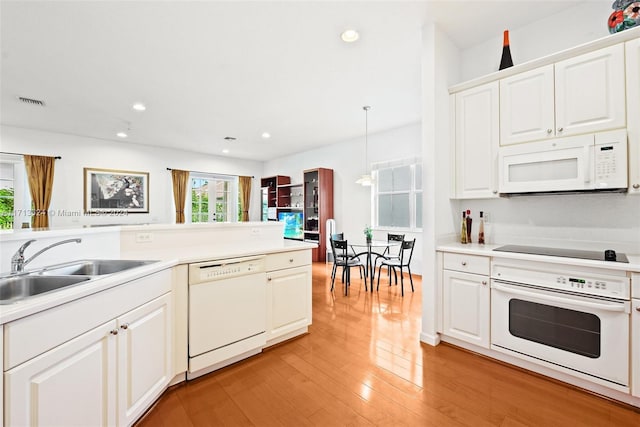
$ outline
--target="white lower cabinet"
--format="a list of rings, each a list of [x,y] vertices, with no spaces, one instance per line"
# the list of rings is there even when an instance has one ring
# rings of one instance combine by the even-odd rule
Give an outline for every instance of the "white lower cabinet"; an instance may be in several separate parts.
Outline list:
[[[172,366],[171,362],[172,346],[172,319],[171,294],[166,294],[118,318],[118,401],[119,425],[124,426],[132,424],[164,390],[172,378]]]
[[[267,258],[267,322],[267,344],[271,345],[299,334],[301,330],[305,330],[312,323],[311,290],[312,277],[311,256],[311,250],[300,251],[271,255]]]
[[[117,330],[117,322],[113,320],[10,370],[5,373],[5,418],[6,426],[98,426],[115,425],[117,417],[116,394],[116,356],[117,338],[110,333]]]
[[[444,286],[443,299],[444,305],[443,334],[486,348],[489,348],[490,313],[489,308],[490,300],[489,277],[452,271],[444,271]]]
[[[490,309],[489,258],[485,257],[444,253],[444,262],[442,290],[443,306],[443,334],[470,343],[486,348],[490,348]]]
[[[632,299],[632,307],[631,344],[631,359],[632,357],[631,368],[632,377],[631,386],[631,391],[633,396],[640,398],[640,298]]]
[[[92,426],[131,425],[165,389],[172,377],[171,354],[171,294],[167,293],[115,319],[105,323],[79,336],[5,372],[5,421],[7,426]]]

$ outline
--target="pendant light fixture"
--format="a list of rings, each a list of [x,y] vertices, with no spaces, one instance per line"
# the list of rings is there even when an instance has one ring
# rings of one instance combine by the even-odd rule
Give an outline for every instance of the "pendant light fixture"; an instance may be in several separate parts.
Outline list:
[[[365,112],[365,173],[355,183],[365,186],[372,186],[372,178],[368,171],[368,111],[372,108],[369,106],[364,106],[362,107]]]

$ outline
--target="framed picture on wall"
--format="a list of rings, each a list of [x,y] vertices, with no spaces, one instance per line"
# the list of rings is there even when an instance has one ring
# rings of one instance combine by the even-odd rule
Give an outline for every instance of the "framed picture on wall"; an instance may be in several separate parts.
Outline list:
[[[112,212],[149,213],[149,173],[128,171],[88,168],[84,168],[84,209],[86,213],[108,213]]]

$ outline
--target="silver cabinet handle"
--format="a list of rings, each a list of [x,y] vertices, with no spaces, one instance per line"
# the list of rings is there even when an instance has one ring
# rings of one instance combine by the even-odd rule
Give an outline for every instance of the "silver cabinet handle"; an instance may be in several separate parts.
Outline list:
[[[639,189],[640,188],[640,184],[633,184],[633,186],[631,186],[635,189]]]
[[[465,261],[463,261],[461,262],[462,266],[466,266],[467,264],[467,262]]]
[[[548,130],[547,128],[547,134],[551,134],[553,131],[553,130],[549,128]]]
[[[293,257],[292,259],[291,257],[289,260],[290,263],[293,263],[294,261]]]
[[[481,284],[486,286],[487,285],[487,281],[483,280],[481,283],[483,283]]]
[[[116,329],[112,330],[110,332],[111,335],[116,335],[118,334],[118,330]]]
[[[493,194],[497,194],[499,192],[497,190],[493,190]]]
[[[129,324],[128,323],[125,323],[120,326],[122,328],[120,329],[127,330],[129,326]]]
[[[637,308],[636,306],[636,311],[640,312],[640,306],[638,306]]]
[[[267,279],[268,281],[272,281],[272,277],[268,277]]]
[[[559,127],[561,128],[558,128],[558,132],[562,132],[563,131],[563,127]]]

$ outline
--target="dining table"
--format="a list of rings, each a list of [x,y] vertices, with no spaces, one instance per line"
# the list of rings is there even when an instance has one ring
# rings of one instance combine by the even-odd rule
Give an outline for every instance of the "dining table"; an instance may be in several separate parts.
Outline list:
[[[402,242],[398,241],[374,240],[355,240],[353,241],[349,240],[348,243],[352,249],[355,257],[366,256],[365,271],[365,289],[367,282],[367,278],[370,278],[371,292],[373,292],[373,285],[375,269],[375,260],[373,259],[373,255],[382,256],[388,248],[395,246],[400,246]]]

